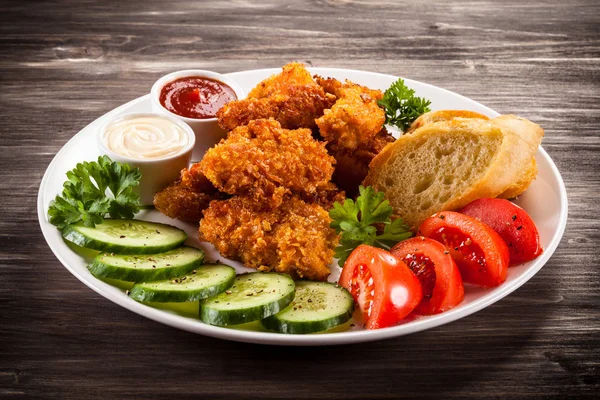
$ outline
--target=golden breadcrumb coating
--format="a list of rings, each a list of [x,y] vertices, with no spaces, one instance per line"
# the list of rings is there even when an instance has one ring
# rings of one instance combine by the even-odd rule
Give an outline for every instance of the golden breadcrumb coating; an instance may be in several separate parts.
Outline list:
[[[281,126],[288,129],[307,128],[316,128],[315,119],[323,115],[323,110],[333,105],[334,97],[326,95],[321,87],[314,85],[296,85],[286,87],[285,93],[277,93],[265,98],[251,98],[229,102],[217,112],[218,123],[224,130],[231,130],[239,126],[247,125],[251,121],[257,119],[273,118],[279,122]]]
[[[200,163],[195,163],[188,168],[181,171],[181,175],[180,178],[182,185],[190,188],[198,192],[213,193],[217,191],[211,182],[207,179],[205,175],[201,172]]]
[[[341,190],[333,183],[329,182],[326,187],[317,189],[316,193],[310,194],[305,193],[300,195],[302,200],[308,203],[315,203],[327,210],[330,210],[335,202],[343,203],[346,198],[345,192]]]
[[[314,80],[301,63],[291,63],[283,67],[281,74],[274,75],[259,83],[250,93],[246,99],[229,102],[217,112],[218,123],[223,129],[231,130],[239,126],[247,125],[251,120],[273,118],[279,122],[281,126],[288,129],[308,128],[312,129],[316,128],[315,119],[323,115],[323,110],[332,106],[335,100],[335,95],[327,94]]]
[[[318,75],[315,75],[314,78],[318,85],[322,87],[325,91],[325,92],[333,95],[337,98],[343,97],[344,93],[343,89],[351,87],[357,88],[371,97],[377,101],[383,99],[383,92],[377,89],[371,89],[365,86],[364,87],[346,79],[344,83],[334,78],[324,78]]]
[[[206,177],[200,172],[198,164],[194,164],[190,168],[181,170],[181,177],[176,181],[159,192],[155,194],[153,203],[157,210],[171,218],[194,222],[198,222],[202,217],[202,211],[209,206],[210,201],[214,199],[221,199],[226,198],[226,195],[218,192]]]
[[[326,188],[332,176],[335,159],[328,154],[324,143],[314,140],[309,129],[286,130],[281,128],[278,122],[272,119],[266,120],[251,121],[247,126],[239,127],[229,133],[228,137],[207,152],[200,163],[200,169],[218,190],[231,194],[250,196],[257,200],[267,202],[272,206],[280,203],[284,194],[291,193],[312,195],[320,188]]]
[[[182,171],[181,179],[156,194],[154,202],[157,209],[170,217],[191,221],[200,221],[199,238],[212,243],[222,256],[243,262],[246,266],[265,271],[275,271],[289,274],[295,278],[326,280],[339,238],[334,229],[330,228],[329,210],[335,201],[343,202],[345,194],[336,184],[355,196],[359,185],[367,173],[369,163],[393,137],[382,127],[386,117],[376,102],[382,98],[383,93],[353,83],[318,77],[313,78],[301,63],[289,63],[281,72],[262,81],[251,91],[246,99],[230,102],[217,112],[219,126],[229,131],[228,136],[206,153],[202,161]],[[313,137],[319,130],[322,142]]]
[[[316,80],[326,92],[334,94],[337,99],[334,105],[329,109],[324,110],[324,115],[316,120],[321,137],[325,140],[334,144],[340,150],[344,149],[353,150],[374,138],[381,130],[385,122],[385,113],[376,102],[384,97],[380,90],[373,90],[363,86],[355,84],[349,81],[342,83],[332,78],[325,79],[317,76]]]
[[[198,222],[202,217],[202,211],[209,206],[211,200],[213,200],[213,196],[208,194],[196,192],[189,188],[181,185],[178,181],[154,195],[154,205],[158,211],[171,218],[194,222]]]
[[[367,142],[359,144],[357,148],[353,150],[345,148],[341,148],[331,143],[326,146],[329,152],[336,160],[335,171],[333,175],[332,180],[339,188],[345,191],[348,196],[353,197],[358,195],[358,188],[367,175],[369,170],[369,165],[375,156],[381,152],[386,145],[395,141],[395,139],[384,127],[378,134]]]
[[[210,207],[204,211],[204,217],[201,221],[199,231],[200,239],[212,243],[222,256],[243,262],[245,266],[264,271],[275,271],[289,274],[295,278],[301,278],[324,281],[330,273],[329,267],[333,259],[334,250],[338,243],[338,235],[329,225],[331,221],[327,211],[317,204],[309,204],[296,197],[287,198],[277,207],[270,209],[252,199],[240,195],[227,200],[211,202]]]
[[[250,92],[247,97],[250,98],[262,98],[267,97],[275,93],[285,92],[290,85],[305,85],[316,84],[312,77],[303,64],[295,62],[292,62],[282,67],[282,72],[278,74],[273,75],[262,81],[254,88]]]

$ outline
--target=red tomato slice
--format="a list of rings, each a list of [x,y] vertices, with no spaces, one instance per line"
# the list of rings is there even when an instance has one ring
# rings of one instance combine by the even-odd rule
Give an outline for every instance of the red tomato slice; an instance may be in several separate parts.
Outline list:
[[[340,277],[339,284],[344,287],[351,293],[363,314],[367,329],[377,329],[395,325],[413,311],[421,301],[422,297],[421,285],[418,279],[411,271],[405,263],[399,260],[390,253],[384,250],[366,245],[361,245],[352,252],[345,263]]]
[[[501,236],[508,246],[510,261],[511,266],[530,261],[539,256],[543,251],[540,245],[539,235],[535,224],[526,211],[509,201],[504,199],[490,198],[484,198],[472,202],[465,206],[460,212],[473,217],[483,222],[488,225]]]
[[[403,241],[395,245],[390,251],[396,257],[407,264],[420,281],[423,289],[423,299],[415,311],[425,315],[437,314],[450,309],[461,303],[464,298],[464,288],[461,276],[457,266],[445,246],[437,241],[422,236]]]
[[[463,281],[488,287],[498,286],[506,280],[507,269],[509,261],[509,255],[507,246],[502,239],[492,228],[475,218],[455,212],[445,211],[435,214],[424,221],[419,229],[419,234],[438,241],[445,245],[459,268]]]

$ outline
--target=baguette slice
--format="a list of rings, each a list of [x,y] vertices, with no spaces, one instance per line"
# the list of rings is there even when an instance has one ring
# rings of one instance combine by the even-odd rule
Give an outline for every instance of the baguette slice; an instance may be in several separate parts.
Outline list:
[[[513,115],[502,115],[491,120],[495,123],[512,130],[537,150],[538,147],[541,143],[544,133],[543,129],[538,125],[524,118]],[[521,177],[502,193],[497,197],[509,199],[517,197],[525,191],[536,177],[538,172],[534,154],[529,165],[524,171]]]
[[[493,119],[494,122],[513,130],[516,133],[532,143],[536,147],[540,145],[544,132],[540,126],[520,117],[512,115],[503,115]],[[490,119],[486,116],[476,112],[465,110],[439,110],[426,113],[416,119],[406,133],[411,133],[418,128],[431,123],[450,120],[456,118],[475,118],[487,120]],[[514,198],[521,194],[526,190],[537,175],[537,166],[534,155],[528,168],[525,168],[520,178],[509,188],[497,197],[509,199]]]
[[[444,210],[455,210],[478,198],[498,196],[514,185],[529,166],[537,148],[533,142],[520,137],[512,130],[490,121],[476,118],[455,118],[450,120],[427,124],[417,129],[411,134],[402,136],[376,156],[371,163],[369,173],[363,183],[384,192],[394,210],[395,215],[402,218],[415,231],[422,221],[434,213]]]
[[[425,125],[432,123],[450,120],[456,118],[474,118],[486,120],[490,120],[487,116],[473,111],[465,110],[439,110],[435,111],[431,111],[421,115],[414,121],[406,132],[407,133],[412,133],[417,129]]]
[[[497,197],[505,199],[513,199],[517,197],[527,190],[531,183],[536,177],[538,172],[537,165],[534,157],[530,163],[528,167],[526,167],[524,171],[515,183],[509,187]]]

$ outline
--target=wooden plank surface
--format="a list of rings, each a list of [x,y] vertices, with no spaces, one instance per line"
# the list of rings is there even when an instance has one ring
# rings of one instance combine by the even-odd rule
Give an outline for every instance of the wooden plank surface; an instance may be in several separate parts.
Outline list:
[[[600,390],[600,305],[598,197],[600,190],[600,12],[598,1],[397,1],[140,1],[104,2],[63,0],[42,2],[6,1],[0,2],[0,196],[0,397],[17,399],[166,398],[389,398],[506,399],[593,398]],[[568,227],[556,254],[530,282],[495,305],[455,323],[410,336],[366,344],[324,348],[280,348],[227,342],[179,331],[142,318],[102,298],[74,278],[53,255],[40,233],[36,215],[36,195],[43,173],[56,152],[85,125],[120,104],[146,93],[156,78],[175,69],[198,68],[227,72],[283,65],[293,59],[315,66],[352,68],[400,75],[456,91],[503,113],[516,113],[541,124],[547,130],[543,145],[559,167],[566,184],[570,202]]]

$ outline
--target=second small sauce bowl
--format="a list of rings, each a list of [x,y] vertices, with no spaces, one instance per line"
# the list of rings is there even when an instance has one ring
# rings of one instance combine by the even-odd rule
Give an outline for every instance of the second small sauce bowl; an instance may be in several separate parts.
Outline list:
[[[139,186],[134,189],[139,193],[141,204],[145,206],[152,206],[154,194],[176,180],[180,175],[180,171],[189,166],[195,144],[195,135],[191,128],[180,120],[166,115],[147,113],[134,113],[117,116],[101,127],[98,133],[98,141],[101,151],[113,160],[139,168],[142,175]]]

